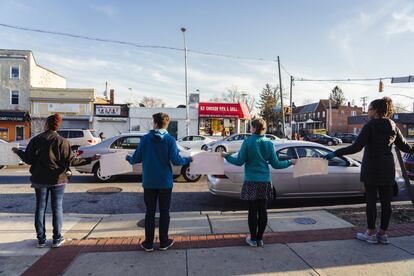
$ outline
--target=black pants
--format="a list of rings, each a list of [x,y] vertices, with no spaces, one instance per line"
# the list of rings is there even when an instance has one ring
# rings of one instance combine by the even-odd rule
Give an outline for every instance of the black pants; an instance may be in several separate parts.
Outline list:
[[[376,204],[378,195],[381,203],[381,219],[380,230],[387,230],[388,228],[392,210],[391,209],[391,202],[393,195],[393,185],[384,185],[380,186],[370,185],[365,184],[366,200],[366,213],[367,219],[368,229],[376,229],[376,219],[377,213]]]
[[[265,229],[266,229],[268,217],[267,216],[267,200],[263,199],[259,199],[261,200],[249,200],[248,202],[249,206],[248,217],[248,223],[251,236],[251,239],[254,241],[262,240]]]
[[[144,189],[144,201],[146,206],[145,225],[145,234],[146,238],[145,241],[146,245],[152,247],[154,242],[155,222],[155,217],[157,202],[158,200],[159,206],[160,217],[159,222],[159,230],[160,244],[162,245],[167,243],[168,239],[168,234],[170,219],[169,211],[170,207],[171,200],[172,188],[168,189]]]

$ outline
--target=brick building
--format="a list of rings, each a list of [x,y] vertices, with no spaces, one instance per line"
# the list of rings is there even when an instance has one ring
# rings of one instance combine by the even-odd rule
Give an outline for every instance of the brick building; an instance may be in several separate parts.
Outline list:
[[[318,132],[331,134],[345,132],[351,132],[348,123],[348,117],[362,115],[362,107],[352,106],[348,101],[348,104],[344,106],[329,106],[329,100],[322,99],[318,102],[296,107],[293,110],[292,128],[294,133],[298,133],[302,130],[309,133],[313,133]]]

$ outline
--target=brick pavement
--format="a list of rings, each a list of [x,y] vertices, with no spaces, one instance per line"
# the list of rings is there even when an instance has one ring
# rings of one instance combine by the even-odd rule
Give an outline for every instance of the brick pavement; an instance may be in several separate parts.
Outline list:
[[[135,251],[142,250],[139,245],[142,241],[143,237],[120,237],[116,238],[107,238],[76,240],[67,241],[61,248],[50,250],[28,269],[24,272],[23,276],[40,275],[46,275],[50,276],[57,275],[62,275],[79,254],[91,252],[106,252]],[[301,231],[265,233],[264,240],[266,244],[277,243],[297,243],[318,241],[341,240],[353,239],[356,231],[365,231],[365,228],[357,227],[349,228]],[[172,249],[212,248],[244,245],[246,234],[210,234],[212,235],[170,236],[176,241]],[[394,237],[414,235],[414,223],[410,224],[403,224],[391,226],[388,232],[390,237]],[[159,240],[156,240],[157,245]]]

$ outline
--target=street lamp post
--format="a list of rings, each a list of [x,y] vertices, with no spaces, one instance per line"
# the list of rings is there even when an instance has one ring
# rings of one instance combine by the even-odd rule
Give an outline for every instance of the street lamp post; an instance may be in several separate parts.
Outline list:
[[[190,124],[189,115],[188,94],[188,90],[187,71],[187,51],[185,35],[186,28],[182,27],[181,30],[183,34],[184,48],[184,52],[185,70],[185,97],[186,115],[186,134],[188,137],[189,133],[189,128]]]

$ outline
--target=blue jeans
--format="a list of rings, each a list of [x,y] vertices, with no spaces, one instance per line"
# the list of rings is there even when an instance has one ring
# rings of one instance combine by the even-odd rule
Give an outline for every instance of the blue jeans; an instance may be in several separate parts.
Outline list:
[[[46,233],[45,224],[46,212],[49,194],[50,192],[51,198],[52,213],[53,235],[53,240],[57,240],[61,238],[61,232],[63,221],[63,198],[65,186],[64,185],[60,186],[53,186],[49,187],[35,188],[36,196],[35,226],[38,241],[44,242],[46,239]]]

